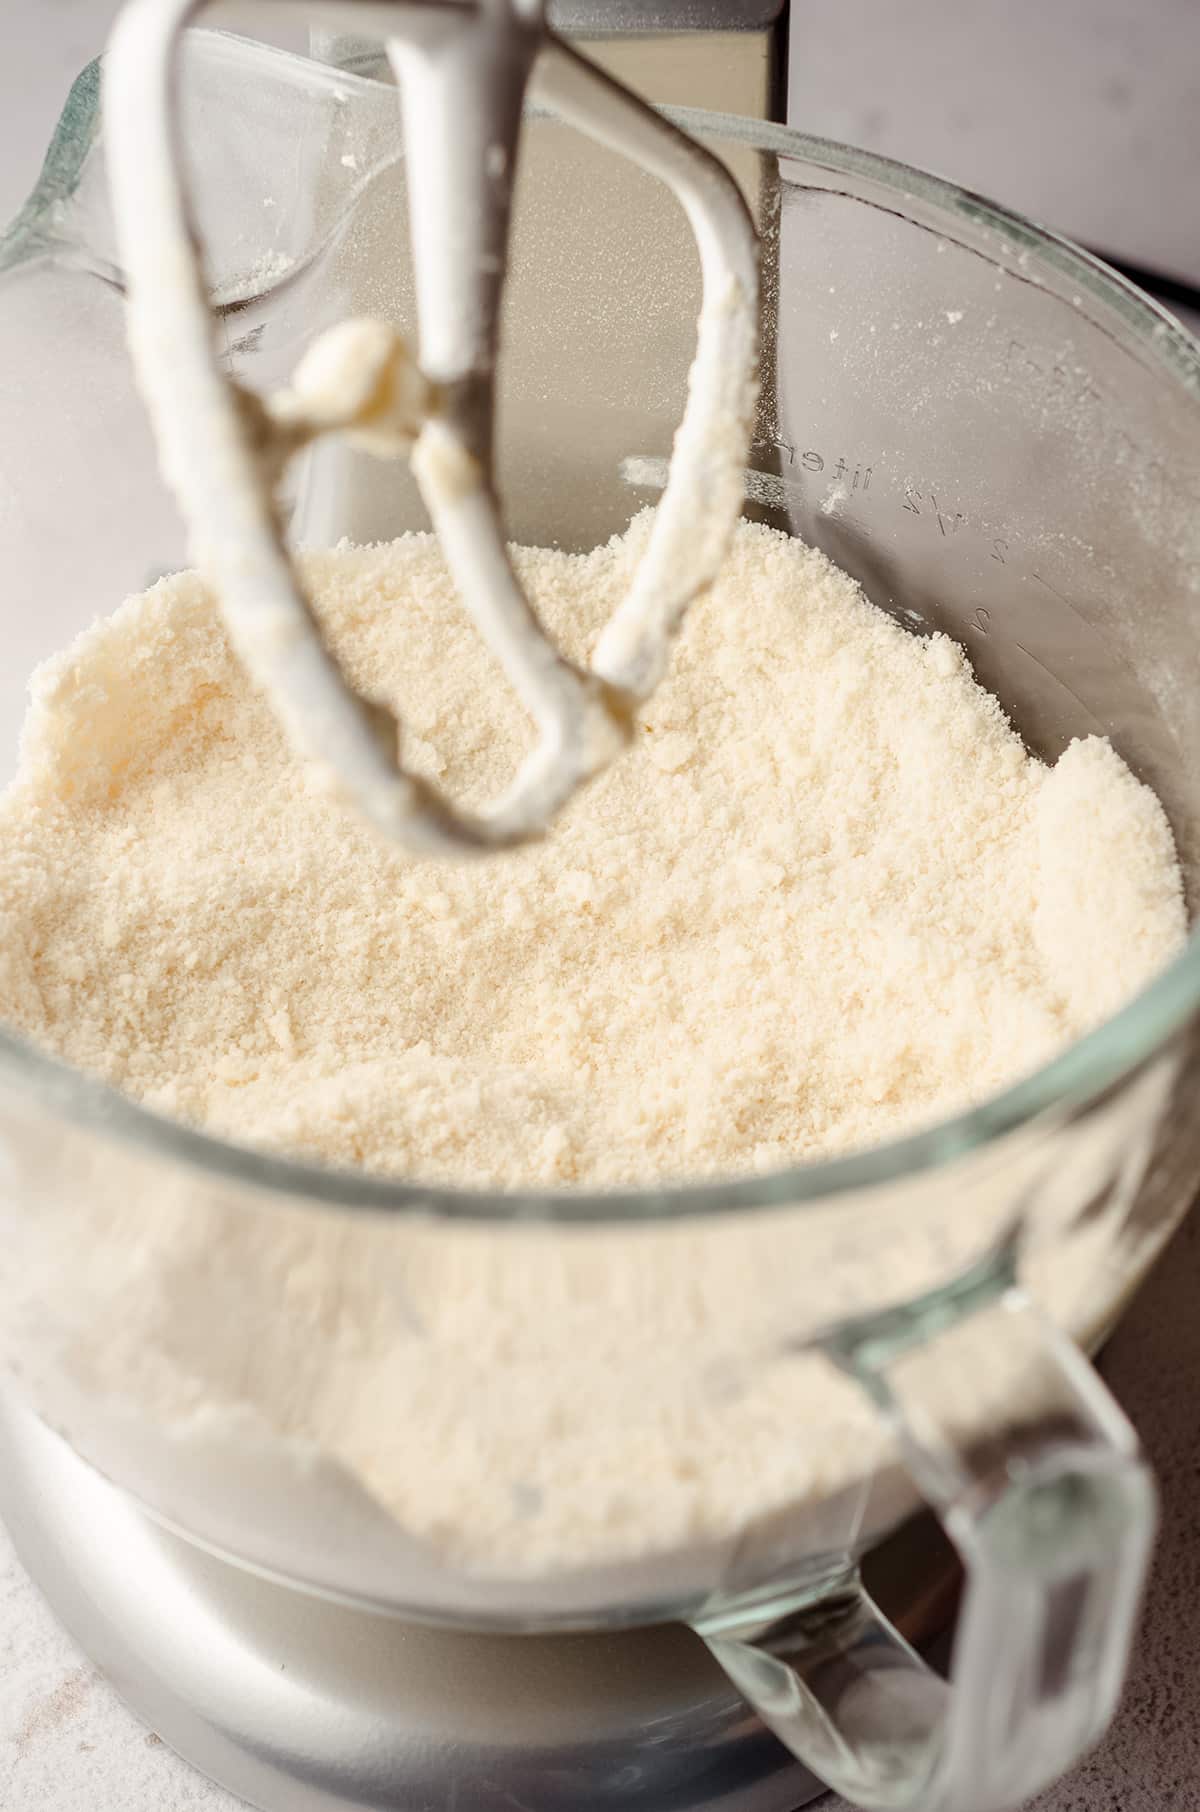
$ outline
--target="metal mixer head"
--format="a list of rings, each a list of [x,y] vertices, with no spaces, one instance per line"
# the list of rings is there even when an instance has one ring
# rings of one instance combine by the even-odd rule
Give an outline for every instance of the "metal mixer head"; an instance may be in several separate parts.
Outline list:
[[[343,322],[310,348],[289,391],[263,402],[224,373],[180,167],[175,90],[178,39],[206,0],[129,0],[117,24],[105,64],[105,104],[114,208],[128,290],[130,348],[167,474],[190,526],[197,562],[212,581],[236,650],[266,693],[294,748],[383,833],[423,853],[460,853],[512,846],[540,836],[567,800],[629,741],[634,710],[656,688],[687,606],[714,580],[741,506],[756,383],[757,255],[755,232],[734,179],[706,151],[557,38],[546,26],[544,0],[317,0],[303,9],[310,19],[383,36],[400,91],[418,321],[417,360],[386,322]],[[666,486],[641,564],[585,668],[567,661],[546,638],[508,560],[493,478],[494,385],[513,186],[524,105],[529,93],[569,124],[636,162],[674,190],[697,241],[703,285],[696,356]],[[402,764],[401,728],[389,711],[355,693],[326,645],[283,536],[276,490],[288,460],[319,436],[342,432],[381,457],[408,456],[461,598],[532,718],[539,738],[505,794],[480,813],[468,813]]]

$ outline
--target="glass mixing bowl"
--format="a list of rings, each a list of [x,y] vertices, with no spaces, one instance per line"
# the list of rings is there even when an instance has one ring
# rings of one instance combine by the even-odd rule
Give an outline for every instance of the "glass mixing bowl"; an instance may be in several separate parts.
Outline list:
[[[1103,1726],[1118,1692],[1155,1510],[1134,1437],[1076,1345],[1098,1342],[1188,1204],[1200,1155],[1190,1091],[1200,960],[1194,945],[1127,1010],[1033,1077],[958,1118],[884,1148],[751,1179],[603,1194],[473,1194],[336,1172],[238,1148],[163,1120],[8,1037],[0,1038],[0,1355],[16,1390],[94,1466],[191,1539],[286,1580],[409,1616],[514,1630],[687,1619],[781,1736],[819,1773],[867,1806],[1010,1806],[1071,1762]],[[764,233],[763,398],[746,486],[747,512],[817,542],[917,633],[950,632],[1037,751],[1053,759],[1074,735],[1104,732],[1168,807],[1193,895],[1200,825],[1200,705],[1192,674],[1200,617],[1200,352],[1168,316],[1091,258],[948,183],[780,128],[692,113],[682,118],[740,180]],[[13,742],[30,667],[127,594],[187,560],[129,375],[94,69],[79,80],[35,194],[0,246],[0,330],[7,351],[0,442],[0,531],[7,595],[0,709]],[[699,295],[694,247],[665,189],[544,117],[531,117],[520,179],[500,411],[500,469],[515,538],[582,548],[610,535],[654,497],[681,408]],[[413,327],[395,94],[386,84],[220,35],[194,34],[186,54],[183,131],[227,362],[247,385],[280,385],[316,332],[354,311]],[[925,1670],[860,1591],[856,1557],[923,1498],[937,1509],[968,1566],[951,1687]],[[409,475],[333,445],[311,455],[288,499],[294,536],[309,544],[387,536],[423,520]],[[420,1481],[451,1467],[473,1515],[452,1527],[424,1515]],[[380,1446],[403,1458],[415,1488],[392,1515],[371,1489]],[[504,1335],[475,1354],[456,1335],[465,1294]],[[438,1380],[475,1364],[475,1389],[447,1405]],[[697,1493],[697,1458],[716,1454],[724,1487]]]

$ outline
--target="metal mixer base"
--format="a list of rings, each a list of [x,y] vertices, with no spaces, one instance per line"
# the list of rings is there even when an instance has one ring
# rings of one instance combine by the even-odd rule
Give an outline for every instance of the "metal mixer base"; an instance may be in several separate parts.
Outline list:
[[[795,1812],[823,1790],[750,1713],[695,1637],[678,1627],[561,1636],[488,1636],[435,1630],[318,1597],[251,1574],[162,1529],[8,1395],[0,1392],[0,1511],[24,1564],[62,1622],[142,1719],[193,1766],[264,1812],[514,1812],[591,1812],[591,1808],[673,1808],[680,1812]],[[926,1633],[945,1611],[946,1596],[926,1579],[908,1607]],[[891,1569],[912,1564],[900,1550]]]

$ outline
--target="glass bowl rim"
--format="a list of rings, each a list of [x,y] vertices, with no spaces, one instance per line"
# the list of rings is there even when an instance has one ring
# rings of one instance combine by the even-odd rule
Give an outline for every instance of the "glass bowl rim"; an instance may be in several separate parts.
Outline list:
[[[50,1111],[76,1125],[233,1183],[318,1207],[474,1221],[567,1224],[655,1221],[820,1203],[936,1170],[1053,1112],[1076,1114],[1158,1054],[1200,1008],[1200,935],[1197,930],[1176,959],[1118,1013],[1037,1070],[976,1106],[897,1140],[841,1156],[752,1175],[601,1190],[463,1189],[324,1166],[239,1145],[167,1119],[49,1056],[0,1026],[0,1078]],[[1170,314],[1128,280],[1070,241],[965,188],[881,155],[737,115],[673,107],[661,111],[696,137],[717,139],[828,171],[866,178],[974,226],[991,228],[1120,317],[1139,343],[1139,350],[1200,404],[1200,347]],[[349,86],[369,85],[369,78],[338,69],[337,80]],[[274,53],[300,65],[308,59]]]

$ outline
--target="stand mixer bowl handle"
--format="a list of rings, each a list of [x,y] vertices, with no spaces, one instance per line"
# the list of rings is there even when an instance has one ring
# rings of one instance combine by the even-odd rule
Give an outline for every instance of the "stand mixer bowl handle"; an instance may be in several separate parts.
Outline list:
[[[895,1435],[909,1472],[959,1552],[967,1575],[948,1684],[921,1660],[866,1595],[852,1566],[800,1603],[734,1603],[697,1620],[695,1626],[729,1676],[787,1747],[831,1787],[870,1812],[1008,1812],[1070,1768],[1104,1732],[1120,1695],[1156,1525],[1156,1491],[1126,1418],[1079,1350],[1047,1322],[1015,1285],[987,1293],[977,1277],[964,1280],[957,1305],[968,1317],[929,1336],[927,1303],[866,1321],[823,1343],[829,1357],[864,1387]],[[967,1344],[987,1352],[999,1376],[1020,1382],[1007,1400],[1022,1409],[980,1443],[956,1431],[954,1414],[933,1421],[920,1380],[930,1366],[978,1381],[979,1371],[960,1361]]]

